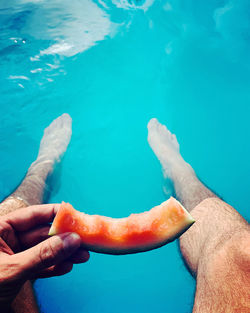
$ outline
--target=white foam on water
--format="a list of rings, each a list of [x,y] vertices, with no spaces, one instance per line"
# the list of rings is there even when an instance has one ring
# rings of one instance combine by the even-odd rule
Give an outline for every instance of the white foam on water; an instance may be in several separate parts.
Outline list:
[[[8,79],[13,80],[21,79],[22,80],[30,80],[30,78],[26,76],[22,75],[10,75],[8,78]]]
[[[125,10],[134,9],[140,9],[145,11],[149,10],[147,9],[152,6],[155,0],[146,0],[142,5],[138,5],[134,3],[137,1],[131,2],[133,1],[123,0],[112,0],[112,3],[118,8],[127,9]]]
[[[36,5],[36,10],[33,11],[24,30],[29,35],[36,39],[52,41],[52,44],[46,48],[41,50],[39,54],[32,57],[32,62],[44,55],[55,55],[72,56],[84,51],[95,45],[99,42],[105,39],[106,36],[112,36],[115,32],[116,24],[111,22],[109,15],[104,9],[100,8],[97,4],[90,0],[84,0],[80,1],[74,0],[68,1],[56,0],[52,1],[46,0],[22,0],[21,4],[28,3],[32,3]]]

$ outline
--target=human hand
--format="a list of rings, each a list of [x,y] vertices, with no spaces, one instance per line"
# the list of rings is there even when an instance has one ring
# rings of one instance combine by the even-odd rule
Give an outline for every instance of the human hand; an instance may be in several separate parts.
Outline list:
[[[89,258],[89,252],[80,247],[81,240],[77,234],[69,233],[54,236],[49,238],[48,233],[50,227],[48,223],[52,222],[60,205],[54,204],[42,205],[32,206],[18,210],[0,217],[0,312],[7,312],[11,303],[26,280],[63,275],[71,271],[74,263],[81,263],[86,262]]]

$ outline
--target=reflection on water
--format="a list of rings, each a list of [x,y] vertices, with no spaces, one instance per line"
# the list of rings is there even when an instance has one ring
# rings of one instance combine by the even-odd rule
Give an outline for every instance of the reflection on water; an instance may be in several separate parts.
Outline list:
[[[154,29],[160,26],[165,27],[165,35],[159,40],[165,40],[165,54],[170,55],[175,49],[179,54],[182,49],[183,41],[201,40],[204,35],[210,39],[200,43],[216,54],[220,49],[231,61],[242,63],[242,55],[249,60],[249,36],[250,22],[248,16],[249,2],[245,0],[237,1],[215,1],[201,5],[197,3],[194,7],[193,1],[159,1],[161,9],[161,16],[155,10],[147,11],[155,5],[154,0],[112,0],[106,1],[100,0],[96,1],[90,0],[53,0],[2,0],[0,6],[0,19],[2,26],[0,32],[0,51],[2,72],[1,79],[11,79],[21,88],[26,88],[22,83],[23,78],[29,80],[31,75],[40,86],[46,82],[53,82],[55,75],[66,73],[63,68],[54,72],[61,64],[60,57],[72,57],[98,44],[104,40],[116,36],[117,32],[122,33],[128,31],[134,16],[142,11],[146,14],[149,28]],[[21,68],[17,65],[15,69],[9,68],[8,61],[17,63],[25,61],[25,65]],[[37,74],[43,72],[42,78],[37,81]],[[39,62],[43,58],[42,64],[34,62]],[[247,67],[250,62],[244,62]]]
[[[51,54],[55,54],[67,56],[72,56],[85,50],[91,47],[108,36],[114,36],[118,25],[122,25],[124,21],[112,22],[110,16],[109,11],[116,8],[129,9],[138,9],[147,10],[149,6],[153,4],[153,0],[141,1],[120,1],[114,0],[110,3],[102,1],[82,0],[83,1],[74,0],[70,1],[64,0],[56,0],[52,1],[46,0],[23,0],[19,1],[4,1],[0,4],[3,17],[10,24],[9,26],[17,31],[23,38],[7,38],[17,44],[20,40],[24,43],[25,37],[52,42],[47,48],[40,50],[39,54],[31,57],[32,62],[38,60],[40,56]]]
[[[132,14],[120,12],[122,10],[135,10],[140,9],[145,11],[153,4],[153,0],[139,1],[119,1],[115,0],[111,1],[73,0],[56,0],[52,1],[48,0],[22,0],[18,1],[14,0],[8,1],[3,0],[0,5],[0,15],[2,27],[0,31],[0,47],[1,65],[3,66],[1,79],[9,79],[15,82],[17,87],[26,88],[22,83],[22,79],[29,80],[31,75],[39,86],[47,82],[54,82],[54,75],[65,74],[64,69],[52,71],[60,66],[60,56],[70,57],[82,52],[96,45],[106,38],[111,38],[121,29],[128,29]],[[25,66],[23,66],[19,69],[18,65],[14,70],[9,68],[7,61],[16,63],[25,62]],[[32,75],[43,72],[42,78],[37,79],[37,75]],[[38,62],[43,58],[42,63]]]
[[[25,26],[24,31],[34,38],[38,39],[54,41],[49,47],[40,51],[40,55],[51,54],[56,54],[68,56],[72,56],[87,49],[104,39],[115,31],[115,24],[110,21],[109,14],[90,0],[76,1],[78,0],[68,1],[48,1],[50,0],[42,2],[29,18],[28,22]]]
[[[45,71],[44,75],[50,83],[54,78],[47,74],[59,66],[60,62],[59,56],[73,56],[88,49],[104,39],[108,36],[114,36],[118,24],[111,21],[107,9],[100,4],[90,0],[76,1],[78,0],[66,1],[62,1],[58,0],[52,1],[47,0],[43,1],[24,1],[4,1],[1,5],[1,17],[6,26],[1,33],[1,48],[0,52],[4,59],[15,59],[12,61],[17,61],[25,62],[26,66],[22,66],[22,70],[28,69],[28,73],[17,73],[18,67],[17,65],[16,72],[12,72],[4,78],[14,79],[22,87],[21,83],[17,78],[22,76],[26,77],[39,72]],[[43,57],[43,63],[32,64],[32,62],[39,62],[41,57]],[[56,57],[47,57],[52,54]],[[8,56],[11,52],[12,56]]]

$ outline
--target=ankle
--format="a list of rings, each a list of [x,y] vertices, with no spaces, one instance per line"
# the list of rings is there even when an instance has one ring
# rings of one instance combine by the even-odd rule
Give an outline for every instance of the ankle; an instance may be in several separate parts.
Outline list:
[[[165,164],[162,164],[163,172],[165,178],[168,177],[173,180],[178,179],[185,179],[185,177],[189,179],[192,177],[196,177],[195,173],[192,167],[186,162],[181,158],[177,159],[175,159],[172,163],[168,162],[165,166]]]
[[[53,172],[53,168],[54,162],[51,160],[46,160],[42,161],[38,159],[36,161],[32,163],[29,169],[28,168],[27,176],[35,176],[39,177],[44,180],[46,180],[49,175]]]

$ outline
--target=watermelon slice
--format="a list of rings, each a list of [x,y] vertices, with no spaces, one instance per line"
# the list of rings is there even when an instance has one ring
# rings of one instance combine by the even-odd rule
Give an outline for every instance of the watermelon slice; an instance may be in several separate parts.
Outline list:
[[[151,250],[162,246],[178,237],[190,227],[194,222],[193,218],[177,200],[171,197],[171,198],[159,205],[146,212],[137,214],[132,214],[128,217],[124,218],[113,218],[96,215],[90,215],[77,211],[69,204],[63,202],[54,220],[49,232],[49,236],[65,232],[74,232],[80,235],[84,247],[91,251],[110,254],[125,254],[141,252]]]

